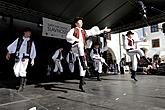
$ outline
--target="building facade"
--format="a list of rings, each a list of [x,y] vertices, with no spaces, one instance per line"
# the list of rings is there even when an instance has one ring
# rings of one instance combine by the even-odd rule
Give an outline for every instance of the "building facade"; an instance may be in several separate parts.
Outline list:
[[[163,23],[160,23],[156,24],[149,26],[133,30],[131,31],[135,32],[135,39],[138,40],[139,40],[143,38],[147,40],[144,42],[139,42],[137,43],[137,47],[142,49],[147,57],[149,58],[153,58],[154,55],[159,55],[160,58],[162,63],[165,63],[165,33],[163,33],[162,26]],[[129,56],[126,53],[126,52],[124,48],[123,41],[123,36],[121,36],[126,34],[126,32],[120,32],[122,33],[111,34],[111,37],[108,41],[107,39],[108,44],[106,45],[110,48],[109,49],[107,53],[107,54],[111,54],[113,60],[117,60],[118,64],[120,60],[120,59],[124,57],[125,57],[127,62],[131,61],[130,60]]]

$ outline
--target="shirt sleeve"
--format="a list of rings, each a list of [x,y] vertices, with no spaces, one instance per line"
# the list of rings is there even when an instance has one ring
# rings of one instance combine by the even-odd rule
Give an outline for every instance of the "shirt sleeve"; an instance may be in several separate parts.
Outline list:
[[[7,47],[8,52],[11,53],[15,53],[16,51],[17,46],[18,38],[16,40]]]
[[[91,60],[92,58],[93,60],[94,55],[93,52],[93,48],[90,53]]]
[[[34,42],[32,42],[32,46],[30,56],[31,59],[35,59],[36,55],[36,50]]]
[[[96,26],[92,27],[92,28],[88,30],[84,30],[86,31],[86,35],[87,37],[92,36],[98,35],[104,32],[104,30],[100,30],[98,26]]]
[[[55,61],[58,56],[59,52],[59,50],[57,50],[52,57],[53,60]]]
[[[127,38],[125,36],[124,41],[124,45],[125,49],[129,49],[128,42]]]
[[[67,63],[69,63],[69,54],[68,52],[66,59]]]
[[[67,42],[71,43],[72,45],[75,41],[79,41],[78,40],[74,35],[73,37],[74,32],[74,28],[73,28],[67,33],[66,38]]]

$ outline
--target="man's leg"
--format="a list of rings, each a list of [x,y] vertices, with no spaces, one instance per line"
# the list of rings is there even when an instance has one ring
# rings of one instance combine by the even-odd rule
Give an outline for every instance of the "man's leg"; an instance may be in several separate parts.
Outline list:
[[[18,91],[18,92],[22,92],[24,89],[26,85],[27,80],[26,77],[20,77],[20,85]]]
[[[58,71],[58,67],[57,64],[58,66],[58,61],[55,61],[54,63],[54,67],[53,72],[57,73],[56,72]]]
[[[83,68],[83,70],[87,70],[88,68],[86,62],[85,56],[79,56],[81,64]]]
[[[134,49],[136,50],[132,50],[141,56],[139,57],[144,60],[147,64],[151,64],[151,62],[145,57],[144,52],[140,49]]]
[[[18,90],[19,92],[23,91],[24,87],[25,88],[27,80],[26,77],[27,72],[26,71],[28,65],[29,59],[24,59],[26,60],[22,61],[20,65],[21,65],[20,68],[20,86]]]
[[[80,77],[79,89],[83,92],[85,92],[84,87],[83,89],[84,82],[84,78],[85,77],[81,76]]]
[[[99,81],[101,81],[100,76],[100,75],[102,72],[102,64],[99,60],[98,62],[98,66],[97,79]]]
[[[132,80],[133,78],[135,81],[139,81],[136,79],[136,75],[137,65],[137,60],[136,55],[137,54],[131,56],[132,65],[131,76]]]
[[[85,92],[84,87],[83,89],[83,85],[85,84],[84,78],[86,73],[86,70],[83,70],[83,68],[79,59],[79,64],[80,78],[79,89],[83,92]]]
[[[79,42],[78,45],[78,49],[79,57],[81,64],[83,68],[83,70],[87,70],[88,68],[86,62],[84,48],[84,43],[83,42]]]
[[[62,82],[66,81],[64,80],[65,78],[63,70],[63,65],[62,67],[61,61],[58,61],[57,66],[58,66],[59,78]]]

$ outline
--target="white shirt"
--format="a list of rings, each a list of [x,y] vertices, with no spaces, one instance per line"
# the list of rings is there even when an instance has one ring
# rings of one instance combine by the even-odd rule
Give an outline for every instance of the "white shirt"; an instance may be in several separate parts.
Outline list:
[[[27,38],[23,37],[23,41],[21,45],[19,51],[18,49],[18,53],[15,54],[18,54],[18,56],[20,59],[23,58],[23,53],[25,56],[29,56],[27,52],[27,43],[30,39],[31,38]],[[7,47],[8,52],[11,54],[11,53],[15,53],[16,52],[17,45],[18,41],[19,38],[16,39],[16,40]],[[30,58],[33,59],[36,57],[36,51],[35,46],[33,41],[32,44],[30,55]]]
[[[73,35],[74,33],[74,28],[71,29],[67,34],[66,38],[67,42],[71,43],[72,44],[76,41],[83,41],[81,30],[84,30],[81,28],[75,27],[78,28],[80,33],[79,32],[79,36],[80,34],[79,39],[77,38]],[[86,34],[85,38],[86,37],[98,35],[104,32],[104,30],[100,30],[97,26],[92,27],[90,30],[85,30]]]
[[[57,59],[61,51],[60,50],[59,48],[57,51],[56,49],[56,51],[52,57],[52,58],[54,61],[57,60],[62,60],[63,59],[62,54],[62,52],[60,57],[61,58]]]

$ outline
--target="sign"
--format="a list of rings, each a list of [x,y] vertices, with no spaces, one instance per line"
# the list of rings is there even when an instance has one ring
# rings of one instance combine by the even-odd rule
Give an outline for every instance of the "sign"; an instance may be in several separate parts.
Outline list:
[[[67,34],[71,28],[71,26],[72,25],[61,22],[49,19],[43,17],[43,23],[42,36],[53,37],[54,38],[65,39]]]

